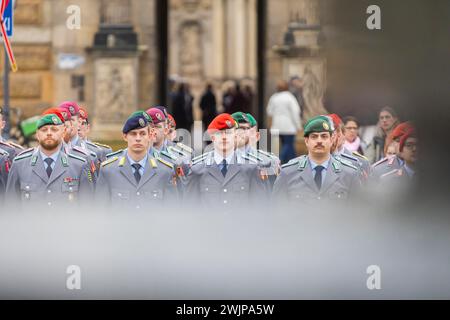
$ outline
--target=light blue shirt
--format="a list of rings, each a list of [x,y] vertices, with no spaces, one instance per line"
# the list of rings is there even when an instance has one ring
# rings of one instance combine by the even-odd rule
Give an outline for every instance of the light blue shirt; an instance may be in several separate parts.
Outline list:
[[[322,186],[325,180],[327,170],[330,160],[330,158],[329,157],[326,161],[321,164],[320,165],[324,168],[322,171],[321,175],[322,181]],[[315,169],[319,164],[316,163],[309,158],[309,161],[311,168],[314,172],[314,178],[316,173],[317,173]]]
[[[148,154],[146,154],[144,158],[141,161],[137,162],[135,162],[127,153],[128,162],[129,160],[130,165],[137,163],[138,163],[142,166],[141,167],[139,170],[140,175],[143,176],[144,172],[148,157]],[[131,167],[133,174],[134,174],[136,170],[133,166]]]
[[[52,171],[55,168],[56,162],[58,158],[60,151],[55,152],[55,153],[50,156],[45,155],[40,149],[40,155],[44,163],[44,167],[46,171],[48,166],[48,165],[45,161],[45,159],[49,158],[53,159],[53,161],[51,165]]]

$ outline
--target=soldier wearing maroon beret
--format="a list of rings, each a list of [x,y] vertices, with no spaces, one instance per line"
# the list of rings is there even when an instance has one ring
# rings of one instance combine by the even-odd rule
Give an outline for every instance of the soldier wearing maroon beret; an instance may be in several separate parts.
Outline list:
[[[242,204],[245,203],[252,205],[263,202],[268,197],[270,188],[268,182],[267,175],[261,175],[261,172],[256,164],[250,164],[235,151],[236,135],[237,122],[226,112],[215,117],[208,127],[208,132],[211,137],[213,146],[213,150],[198,157],[194,161],[187,179],[187,184],[185,192],[185,202],[194,206],[200,205],[209,210],[213,210],[219,212],[229,212],[237,209],[242,210]]]

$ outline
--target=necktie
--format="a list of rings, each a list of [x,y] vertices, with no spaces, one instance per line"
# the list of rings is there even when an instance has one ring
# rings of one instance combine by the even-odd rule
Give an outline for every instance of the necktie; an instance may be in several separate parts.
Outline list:
[[[314,178],[316,185],[320,191],[321,188],[322,182],[322,173],[323,169],[326,169],[322,166],[320,165],[315,167],[315,171],[316,173]]]
[[[225,177],[225,176],[227,172],[227,163],[225,159],[223,159],[222,164],[222,166],[221,171],[224,177]]]
[[[53,170],[51,166],[54,161],[52,158],[47,158],[44,160],[47,165],[46,172],[49,178],[51,176],[52,170]]]
[[[134,175],[137,183],[139,183],[141,178],[141,175],[139,170],[141,169],[141,165],[138,163],[134,163],[133,165],[132,163],[132,166],[135,170]]]

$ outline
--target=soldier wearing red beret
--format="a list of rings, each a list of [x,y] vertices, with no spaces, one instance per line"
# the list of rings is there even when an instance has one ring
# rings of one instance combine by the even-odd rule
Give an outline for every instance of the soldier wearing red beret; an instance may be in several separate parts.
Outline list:
[[[208,127],[208,133],[211,138],[213,146],[213,150],[202,155],[194,160],[187,181],[185,202],[196,206],[201,205],[210,210],[212,209],[219,212],[226,212],[241,208],[243,203],[254,205],[259,202],[260,204],[268,196],[270,188],[268,181],[267,175],[262,175],[256,164],[250,164],[241,157],[235,151],[237,122],[228,113],[223,113],[214,118]]]

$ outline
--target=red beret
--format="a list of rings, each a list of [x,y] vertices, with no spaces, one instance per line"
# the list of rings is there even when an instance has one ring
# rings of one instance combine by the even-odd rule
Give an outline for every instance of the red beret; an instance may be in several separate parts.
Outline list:
[[[81,106],[79,108],[79,114],[81,119],[86,120],[88,119],[88,114],[85,108]]]
[[[338,128],[342,123],[342,120],[337,114],[333,113],[334,114],[329,114],[326,116],[330,117],[333,123],[334,127],[334,129]]]
[[[401,123],[394,128],[391,134],[392,141],[393,140],[400,138],[407,132],[412,129],[413,129],[413,126],[411,122],[404,122],[402,123]]]
[[[239,127],[237,123],[231,115],[227,113],[222,113],[215,117],[208,127],[208,130],[223,130],[228,129],[235,128]]]
[[[61,106],[57,108],[59,111],[63,116],[65,120],[66,121],[72,120],[71,119],[71,114],[69,110],[68,111],[68,107],[62,106],[61,108]]]
[[[159,109],[155,107],[153,107],[146,110],[146,112],[152,119],[153,124],[157,124],[165,121],[166,119],[166,118],[163,112]]]
[[[67,109],[70,112],[71,116],[75,116],[79,114],[79,107],[77,103],[72,101],[63,101],[59,106],[59,107],[63,107]]]
[[[172,115],[170,114],[168,114],[168,119],[169,127],[174,128],[176,128],[176,123]]]
[[[63,115],[59,109],[57,108],[50,108],[43,111],[42,115],[55,114],[64,124],[65,120],[65,119]]]
[[[403,150],[403,148],[407,139],[411,137],[416,137],[416,133],[415,129],[412,128],[409,130],[401,136],[399,148],[399,151],[402,152]]]

